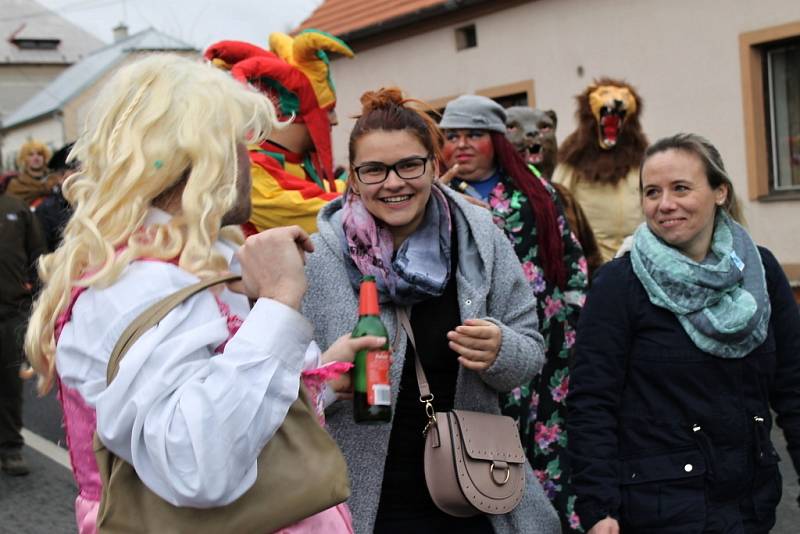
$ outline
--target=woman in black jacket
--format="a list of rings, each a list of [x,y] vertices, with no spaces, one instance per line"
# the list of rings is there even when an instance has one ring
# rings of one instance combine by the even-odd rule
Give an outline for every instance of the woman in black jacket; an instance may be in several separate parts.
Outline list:
[[[800,465],[800,315],[787,281],[775,257],[767,249],[756,247],[746,231],[730,216],[737,213],[733,189],[717,150],[706,140],[693,134],[680,134],[657,142],[647,150],[639,176],[646,222],[635,233],[630,252],[604,266],[595,278],[579,323],[567,418],[574,487],[578,496],[576,508],[589,534],[748,533],[768,532],[775,522],[775,510],[781,496],[781,479],[777,464],[779,459],[769,439],[773,409],[786,436],[795,469]]]

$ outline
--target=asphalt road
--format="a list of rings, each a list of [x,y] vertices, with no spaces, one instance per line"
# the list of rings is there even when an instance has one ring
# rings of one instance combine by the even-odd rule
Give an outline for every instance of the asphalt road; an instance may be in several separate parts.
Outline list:
[[[75,532],[75,525],[73,505],[76,493],[71,471],[63,466],[26,446],[24,453],[31,467],[31,474],[26,477],[11,478],[0,473],[0,534],[66,534]],[[63,447],[64,439],[59,406],[54,393],[42,398],[36,397],[34,384],[30,381],[26,385],[26,402],[24,412],[25,425],[27,429]],[[784,480],[783,498],[778,509],[778,522],[772,532],[776,534],[800,534],[800,509],[796,501],[800,488],[786,450],[786,444],[780,431],[775,431],[772,438],[782,457],[781,468]]]
[[[10,477],[0,473],[0,534],[74,534],[76,530],[74,510],[74,500],[77,494],[71,471],[29,447],[25,447],[23,453],[31,469],[31,474],[24,477]]]
[[[76,532],[74,509],[74,500],[77,493],[71,470],[27,446],[23,452],[32,472],[27,477],[10,477],[0,473],[0,534],[72,534]],[[25,385],[25,402],[23,412],[24,425],[29,430],[53,442],[65,447],[64,433],[61,424],[60,408],[54,392],[43,398],[38,398],[35,392],[35,384],[29,380]]]

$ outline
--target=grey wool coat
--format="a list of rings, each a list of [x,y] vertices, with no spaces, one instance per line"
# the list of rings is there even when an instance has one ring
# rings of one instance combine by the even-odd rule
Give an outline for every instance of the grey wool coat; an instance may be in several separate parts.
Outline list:
[[[501,348],[494,364],[484,372],[478,373],[461,367],[458,372],[454,408],[500,414],[498,394],[529,382],[544,366],[543,341],[538,329],[534,297],[510,243],[494,224],[488,211],[472,205],[445,189],[450,202],[458,245],[457,292],[462,320],[475,317],[490,320],[500,327],[502,334]],[[303,314],[314,324],[316,341],[324,351],[337,339],[354,328],[358,313],[358,296],[347,275],[341,227],[341,198],[322,208],[317,220],[319,232],[313,236],[315,251],[309,255],[306,270],[309,286],[303,304]],[[327,410],[327,426],[347,459],[352,488],[349,502],[356,533],[372,533],[381,492],[384,468],[392,425],[359,425],[354,423],[351,401],[337,401]],[[526,465],[526,489],[524,499],[513,512],[502,516],[491,516],[491,522],[496,533],[519,533],[548,534],[560,532],[560,524],[556,514],[530,467]],[[405,332],[399,327],[394,306],[382,304],[381,317],[388,330],[394,353],[391,371],[393,406],[397,399],[407,342]]]

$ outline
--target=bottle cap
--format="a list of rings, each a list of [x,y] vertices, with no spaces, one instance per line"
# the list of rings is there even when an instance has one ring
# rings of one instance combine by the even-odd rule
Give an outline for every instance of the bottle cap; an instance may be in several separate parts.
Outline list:
[[[376,284],[374,276],[364,276],[360,285],[359,306],[359,315],[379,315],[380,310],[378,302],[378,297]]]

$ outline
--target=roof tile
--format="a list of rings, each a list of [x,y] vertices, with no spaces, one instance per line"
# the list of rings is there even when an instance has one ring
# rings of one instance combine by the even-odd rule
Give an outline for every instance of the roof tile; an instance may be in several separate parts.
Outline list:
[[[394,0],[325,0],[295,31],[300,31],[312,28],[322,30],[338,36],[379,24],[422,10],[446,3],[447,0],[408,0],[401,2]]]

